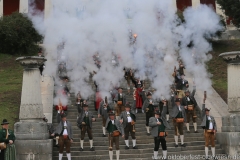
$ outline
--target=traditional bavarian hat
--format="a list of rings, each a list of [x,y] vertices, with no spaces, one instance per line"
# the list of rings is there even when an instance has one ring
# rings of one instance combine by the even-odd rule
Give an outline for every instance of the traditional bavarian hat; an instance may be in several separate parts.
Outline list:
[[[3,119],[2,123],[0,124],[3,125],[8,124],[10,123],[6,120],[8,119]]]

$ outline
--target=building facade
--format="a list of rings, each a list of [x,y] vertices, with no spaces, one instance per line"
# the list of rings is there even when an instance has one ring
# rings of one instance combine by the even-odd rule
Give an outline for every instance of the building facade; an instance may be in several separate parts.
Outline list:
[[[33,5],[36,11],[42,11],[43,13],[42,15],[46,18],[49,14],[51,11],[53,5],[52,4],[52,0],[0,0],[0,16],[2,15],[4,16],[12,14],[14,12],[28,13],[31,5],[32,6]],[[224,17],[225,21],[227,25],[227,30],[236,30],[236,29],[232,24],[232,19],[226,16],[220,8],[220,7],[216,2],[216,0],[172,0],[173,2],[173,7],[174,7],[181,11],[188,7],[196,7],[200,5],[201,4],[205,4],[210,6],[214,9],[216,13]]]

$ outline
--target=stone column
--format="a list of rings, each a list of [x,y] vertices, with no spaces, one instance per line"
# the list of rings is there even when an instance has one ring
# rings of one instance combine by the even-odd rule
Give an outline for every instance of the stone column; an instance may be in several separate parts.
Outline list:
[[[228,72],[228,110],[230,114],[229,116],[222,117],[222,132],[217,134],[218,137],[217,137],[221,145],[225,151],[227,155],[234,156],[239,155],[240,151],[240,82],[239,84],[240,76],[240,51],[235,51],[237,52],[229,52],[220,54],[220,55],[228,64],[227,70]]]
[[[0,0],[0,17],[3,16],[3,0]]]
[[[14,131],[16,136],[16,140],[15,142],[17,154],[17,160],[52,160],[52,140],[48,139],[49,135],[47,125],[47,123],[42,120],[43,116],[43,107],[42,103],[40,81],[41,79],[40,74],[39,67],[46,59],[42,57],[32,56],[34,57],[21,57],[16,59],[24,68],[23,77],[22,92],[20,110],[19,116],[20,122],[15,123],[14,127]]]
[[[28,13],[29,1],[30,0],[20,0],[19,8],[19,12],[22,13]]]
[[[200,0],[192,0],[192,7],[198,7],[200,4]]]
[[[45,4],[44,17],[45,19],[48,18],[48,17],[53,9],[53,7],[52,0],[45,0]]]

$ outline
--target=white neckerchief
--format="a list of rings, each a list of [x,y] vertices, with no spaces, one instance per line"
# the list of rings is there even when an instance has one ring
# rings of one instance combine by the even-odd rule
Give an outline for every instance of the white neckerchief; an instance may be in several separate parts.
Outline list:
[[[85,115],[88,116],[88,111],[85,111]]]
[[[183,85],[185,83],[183,78],[182,83]]]
[[[179,111],[182,111],[181,106],[178,106]]]
[[[157,120],[157,122],[159,122],[158,118],[156,118]]]
[[[190,99],[187,95],[187,101],[190,101]]]
[[[77,104],[80,104],[80,102],[77,102]]]
[[[211,120],[211,117],[209,116],[207,116],[208,120],[210,120],[209,127],[209,129],[213,129],[213,124]]]
[[[126,112],[127,114],[128,123],[129,122],[133,121],[132,120],[131,115],[130,117],[130,112]]]
[[[114,124],[114,120],[110,120],[112,121],[112,124]]]
[[[64,129],[63,134],[64,135],[68,135],[67,129]],[[64,123],[64,127],[67,126],[66,120]]]

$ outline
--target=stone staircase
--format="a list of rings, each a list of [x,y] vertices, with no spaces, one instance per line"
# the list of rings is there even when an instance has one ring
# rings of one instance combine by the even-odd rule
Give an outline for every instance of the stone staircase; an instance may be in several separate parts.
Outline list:
[[[73,134],[74,142],[72,143],[71,150],[72,160],[109,160],[108,147],[108,137],[102,137],[102,119],[97,117],[97,112],[94,107],[94,96],[91,96],[88,103],[89,105],[89,110],[93,112],[97,121],[93,123],[93,140],[95,151],[89,151],[89,140],[87,134],[87,132],[84,141],[84,151],[82,152],[79,151],[80,145],[80,131],[76,124],[77,118],[77,109],[75,105],[75,97],[72,92],[70,100],[71,100],[68,111],[67,118],[71,123],[73,127]],[[153,154],[154,142],[153,137],[147,135],[145,125],[145,113],[136,113],[137,121],[135,126],[136,132],[137,145],[138,149],[132,149],[131,135],[129,143],[130,145],[130,150],[125,150],[125,146],[124,139],[120,137],[120,159],[131,160],[148,160],[152,159]],[[184,128],[185,141],[186,147],[180,147],[175,148],[174,135],[174,130],[172,122],[170,117],[170,124],[172,128],[167,131],[169,135],[167,137],[168,156],[172,156],[172,158],[167,159],[193,159],[192,157],[186,157],[191,155],[205,155],[204,148],[204,139],[202,127],[198,126],[199,133],[193,133],[193,126],[190,122],[190,129],[191,133],[186,133],[186,128]],[[58,148],[54,147],[53,152],[53,160],[58,160]],[[216,155],[222,154],[223,151],[218,143],[216,143]],[[56,119],[56,111],[54,111],[53,120],[54,126],[58,125],[57,124]],[[127,95],[127,101],[132,102],[132,96]],[[148,80],[146,83],[146,88],[149,88],[150,83]],[[64,155],[63,160],[67,160],[66,155],[64,150]],[[197,124],[200,125],[201,121],[199,117],[198,119]],[[160,146],[159,152],[159,156],[163,155],[162,154]],[[169,105],[169,112],[171,112],[172,107]],[[173,156],[181,156],[187,156],[180,158]],[[122,86],[126,86],[124,80]],[[115,158],[115,146],[114,148],[114,160]],[[211,149],[209,149],[209,155],[211,155]],[[200,113],[198,110],[198,115],[200,118]],[[126,93],[126,89],[122,90]],[[180,143],[180,137],[179,139],[179,145]]]

